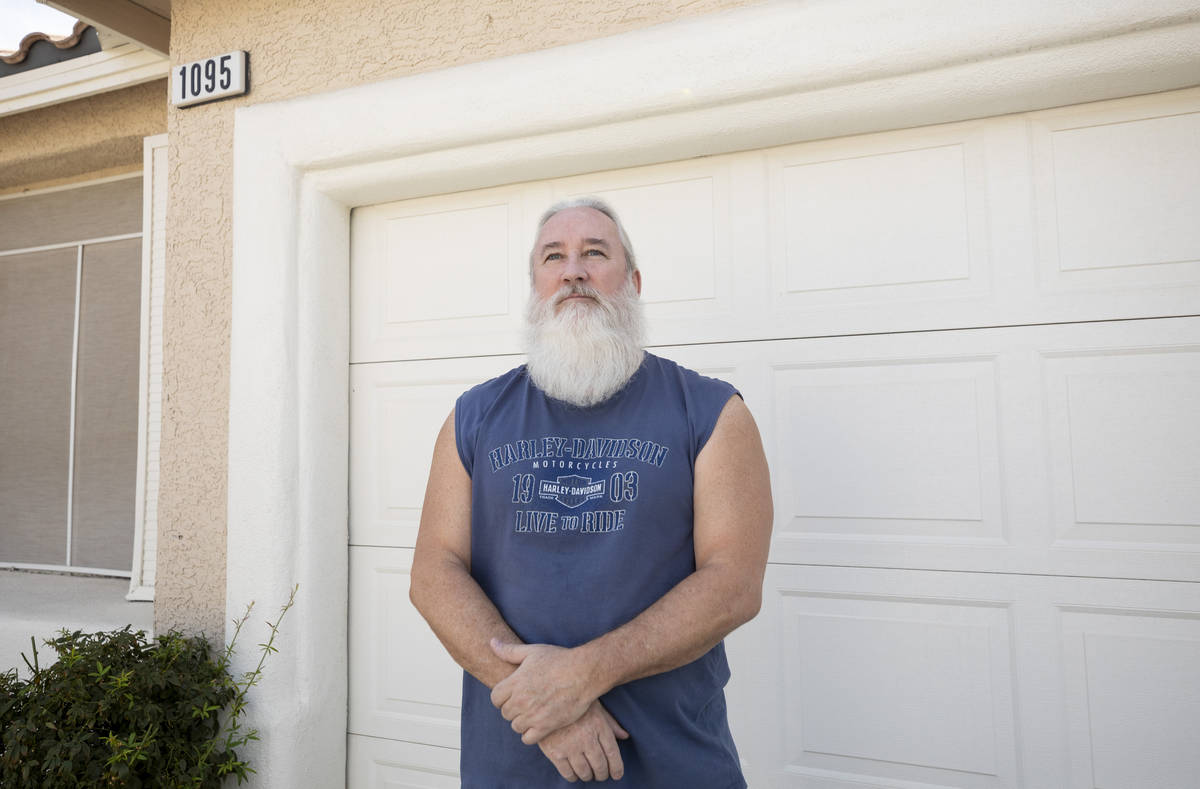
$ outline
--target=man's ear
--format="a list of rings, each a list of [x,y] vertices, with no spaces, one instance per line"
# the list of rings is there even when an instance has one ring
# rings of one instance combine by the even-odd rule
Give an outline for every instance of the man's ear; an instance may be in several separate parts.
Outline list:
[[[640,297],[642,286],[642,282],[641,277],[640,270],[635,270],[633,273],[632,278],[635,289]]]

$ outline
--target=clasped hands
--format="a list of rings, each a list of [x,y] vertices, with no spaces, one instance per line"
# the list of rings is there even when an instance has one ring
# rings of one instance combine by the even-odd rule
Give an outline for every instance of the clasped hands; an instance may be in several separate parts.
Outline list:
[[[490,646],[499,658],[518,667],[507,678],[496,684],[491,693],[491,701],[527,745],[537,744],[567,782],[618,779],[623,776],[623,764],[616,741],[630,736],[598,701],[599,693],[589,683],[595,672],[576,650],[541,644],[511,644],[492,639]]]

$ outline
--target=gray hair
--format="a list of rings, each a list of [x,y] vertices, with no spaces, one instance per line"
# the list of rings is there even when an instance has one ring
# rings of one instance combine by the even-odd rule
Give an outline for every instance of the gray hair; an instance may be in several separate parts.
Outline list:
[[[591,208],[603,214],[612,220],[616,227],[626,260],[627,274],[632,275],[637,269],[633,248],[625,229],[614,209],[606,202],[597,197],[589,196],[584,196],[560,201],[548,208],[538,221],[535,233],[540,231],[543,226],[556,214],[564,210],[581,207]],[[536,248],[530,250],[530,273],[532,277]]]

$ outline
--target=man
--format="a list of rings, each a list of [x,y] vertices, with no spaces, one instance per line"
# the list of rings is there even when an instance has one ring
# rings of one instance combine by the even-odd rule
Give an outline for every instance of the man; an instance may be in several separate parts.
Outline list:
[[[746,786],[727,724],[723,689],[729,674],[721,639],[758,613],[772,518],[768,471],[757,428],[735,389],[643,351],[641,280],[629,242],[612,209],[594,198],[556,204],[543,216],[530,260],[528,363],[462,394],[437,438],[412,569],[411,598],[463,671],[462,786],[530,789],[578,781],[621,779],[628,786],[727,789]]]

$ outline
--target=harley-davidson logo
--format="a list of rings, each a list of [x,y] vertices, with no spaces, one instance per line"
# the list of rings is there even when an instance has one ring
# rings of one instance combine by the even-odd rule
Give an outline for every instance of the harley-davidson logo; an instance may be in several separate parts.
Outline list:
[[[576,508],[593,499],[602,498],[605,494],[605,480],[594,482],[589,478],[578,475],[559,476],[555,481],[543,480],[539,484],[538,494],[541,499],[554,500],[568,508]]]

